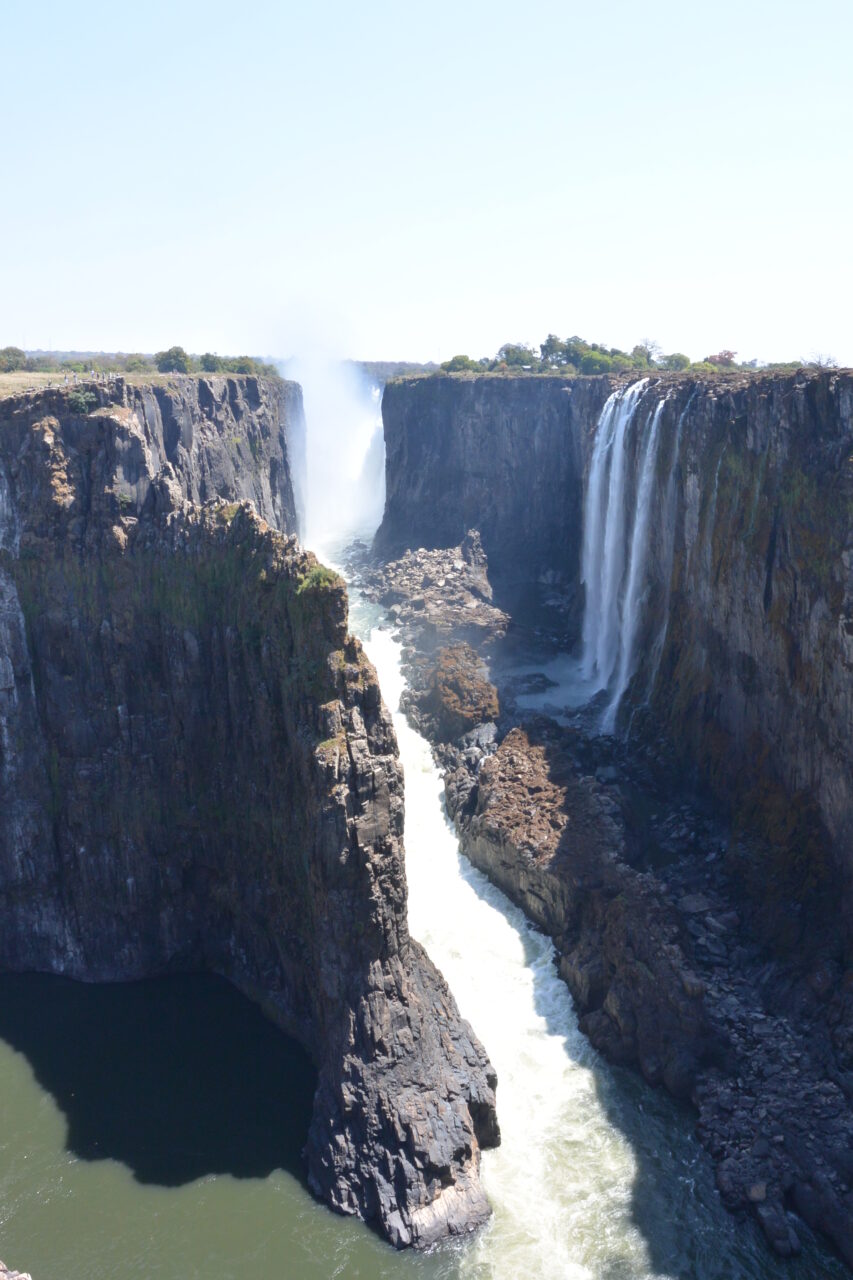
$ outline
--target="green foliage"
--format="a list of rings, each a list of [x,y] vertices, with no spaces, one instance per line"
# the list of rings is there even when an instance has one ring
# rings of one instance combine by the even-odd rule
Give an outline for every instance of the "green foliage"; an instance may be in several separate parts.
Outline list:
[[[68,397],[68,404],[70,409],[76,414],[85,415],[91,412],[98,402],[97,396],[91,391],[80,389],[76,389],[71,391]]]
[[[472,359],[468,355],[458,354],[440,365],[441,370],[445,372],[482,371],[483,366],[479,362]]]
[[[539,367],[539,358],[531,347],[524,344],[507,343],[502,346],[497,355],[497,363],[512,368],[526,368],[531,370]]]
[[[339,577],[335,572],[324,565],[316,564],[300,579],[297,589],[297,594],[301,595],[307,591],[324,590],[338,583]]]
[[[12,346],[8,346],[0,350],[0,372],[12,372],[17,370],[26,368],[27,364],[27,358],[26,354],[22,349]]]
[[[153,371],[155,367],[153,360],[151,358],[139,353],[135,353],[127,356],[124,360],[124,369],[128,372],[136,372]]]
[[[190,369],[190,360],[185,350],[179,346],[174,346],[167,350],[156,353],[154,359],[159,372],[171,372],[188,373]]]
[[[690,367],[691,363],[689,356],[679,352],[675,352],[661,357],[660,366],[664,369],[670,371],[681,371]]]
[[[217,372],[221,370],[223,365],[222,358],[213,353],[207,352],[200,357],[200,365],[203,372]]]
[[[646,338],[634,345],[630,352],[588,341],[577,335],[564,339],[550,332],[537,351],[524,343],[505,343],[492,360],[475,361],[466,355],[457,355],[440,365],[443,372],[488,371],[513,374],[528,373],[533,374],[596,375],[641,372],[681,372],[689,370],[701,374],[714,374],[739,369],[747,370],[763,368],[770,370],[802,367],[802,362],[761,365],[755,360],[738,364],[733,350],[724,349],[695,364],[684,352],[664,353],[656,341]],[[833,367],[830,357],[820,357],[814,363],[824,367]]]

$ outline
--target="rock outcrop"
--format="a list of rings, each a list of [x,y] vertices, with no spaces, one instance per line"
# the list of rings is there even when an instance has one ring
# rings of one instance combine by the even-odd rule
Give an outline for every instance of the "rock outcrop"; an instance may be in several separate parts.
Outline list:
[[[105,387],[93,412],[61,391],[0,403],[0,967],[110,982],[176,971],[212,970],[229,978],[310,1049],[320,1076],[306,1151],[310,1186],[335,1209],[364,1217],[396,1245],[425,1245],[483,1222],[489,1211],[478,1177],[480,1147],[498,1142],[492,1068],[441,977],[408,933],[402,840],[403,790],[394,734],[374,673],[357,641],[348,636],[345,584],[298,547],[287,450],[290,413],[301,412],[297,387],[225,378],[177,381],[172,389]]]
[[[7,1268],[1,1261],[0,1264],[0,1280],[33,1280],[29,1274]]]

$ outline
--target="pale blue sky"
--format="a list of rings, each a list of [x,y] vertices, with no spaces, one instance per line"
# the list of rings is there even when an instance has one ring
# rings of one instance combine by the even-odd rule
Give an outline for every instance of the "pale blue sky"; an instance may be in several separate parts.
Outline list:
[[[821,351],[853,365],[853,86],[853,4],[846,0],[715,3],[466,3],[255,3],[37,4],[6,0],[0,27],[0,196],[0,344],[141,350],[181,343],[189,349],[282,354],[320,342],[359,358],[440,359],[462,350],[479,357],[509,340],[537,342],[551,331],[629,347],[645,336],[696,357],[730,346],[744,358],[807,358]]]

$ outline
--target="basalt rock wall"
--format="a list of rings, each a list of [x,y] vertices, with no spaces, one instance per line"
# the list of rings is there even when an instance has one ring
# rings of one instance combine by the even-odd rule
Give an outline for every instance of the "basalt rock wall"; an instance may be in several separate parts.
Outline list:
[[[655,477],[656,490],[639,635],[637,670],[622,712],[622,723],[647,700],[671,737],[699,764],[719,795],[730,799],[734,820],[758,830],[766,839],[763,865],[740,868],[748,892],[768,907],[766,927],[781,943],[801,941],[813,912],[838,918],[838,891],[853,878],[853,375],[829,371],[706,384],[687,382],[651,387],[650,396],[665,397]]]
[[[853,871],[853,375],[847,372],[802,370],[796,373],[721,377],[651,376],[624,439],[628,462],[623,501],[628,511],[636,504],[646,441],[655,406],[662,402],[654,459],[652,513],[642,569],[635,663],[617,723],[624,732],[635,711],[645,708],[713,785],[737,818],[765,832],[767,864],[742,870],[758,892],[770,875],[802,919],[768,921],[768,931],[795,942],[812,904],[830,905]],[[584,597],[579,579],[585,489],[601,408],[618,383],[610,379],[447,377],[402,380],[388,385],[384,396],[387,502],[375,549],[387,557],[409,546],[454,546],[469,527],[480,529],[493,577],[536,578],[551,569]]]
[[[177,971],[210,970],[227,976],[308,1047],[318,1064],[319,1081],[307,1147],[309,1182],[334,1208],[371,1220],[394,1244],[425,1244],[480,1223],[489,1212],[478,1176],[480,1146],[497,1142],[493,1070],[445,984],[406,928],[402,778],[393,731],[372,667],[348,632],[345,585],[297,544],[287,450],[288,416],[302,412],[298,388],[250,379],[183,380],[169,388],[98,388],[99,408],[81,413],[73,393],[56,392],[0,402],[0,966],[8,970],[42,970],[88,980],[121,980]]]
[[[479,529],[494,577],[521,581],[550,571],[568,582],[577,581],[582,518],[583,440],[590,423],[594,423],[612,386],[607,379],[438,376],[391,381],[385,388],[382,405],[386,450],[386,501],[384,517],[374,543],[379,554],[390,560],[409,548],[458,546],[469,529]]]

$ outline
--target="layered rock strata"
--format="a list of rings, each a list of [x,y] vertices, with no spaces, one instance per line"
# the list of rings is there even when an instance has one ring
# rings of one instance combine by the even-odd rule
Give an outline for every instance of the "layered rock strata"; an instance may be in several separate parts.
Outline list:
[[[182,380],[170,390],[115,387],[88,414],[61,392],[0,403],[0,945],[0,966],[110,982],[176,971],[210,970],[228,977],[308,1047],[317,1062],[319,1079],[306,1151],[310,1185],[333,1207],[372,1222],[394,1245],[425,1245],[483,1222],[489,1211],[478,1177],[480,1148],[499,1141],[494,1105],[495,1073],[438,972],[408,933],[402,836],[403,789],[393,730],[374,673],[356,640],[348,636],[345,584],[266,520],[292,530],[294,513],[287,455],[288,406],[298,412],[298,390],[248,379]]]

